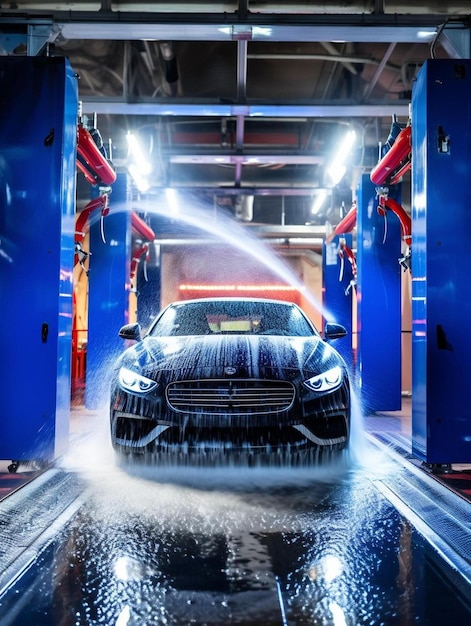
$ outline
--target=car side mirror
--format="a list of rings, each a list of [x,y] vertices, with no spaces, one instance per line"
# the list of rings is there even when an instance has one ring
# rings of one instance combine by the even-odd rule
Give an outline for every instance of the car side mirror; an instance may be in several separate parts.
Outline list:
[[[324,338],[327,340],[339,339],[347,335],[347,330],[343,325],[335,323],[329,322],[324,325]]]
[[[131,323],[133,324],[128,324],[121,327],[118,333],[120,337],[124,339],[129,340],[141,341],[141,329],[139,323]]]

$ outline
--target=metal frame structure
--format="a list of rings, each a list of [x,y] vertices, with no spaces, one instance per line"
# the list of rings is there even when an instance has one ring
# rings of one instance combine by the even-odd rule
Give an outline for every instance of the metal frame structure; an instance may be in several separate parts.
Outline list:
[[[456,15],[434,14],[424,6],[422,13],[401,14],[392,3],[375,3],[372,13],[366,13],[364,5],[350,6],[347,14],[329,13],[314,3],[297,13],[290,6],[277,3],[277,10],[246,0],[231,3],[232,11],[227,3],[210,3],[191,12],[188,4],[158,3],[149,11],[130,11],[110,1],[101,2],[99,11],[80,10],[81,2],[76,3],[77,10],[57,11],[57,3],[37,2],[21,12],[21,2],[15,4],[17,8],[0,11],[0,37],[3,33],[3,47],[9,51],[23,37],[29,54],[36,55],[45,47],[60,47],[63,41],[121,41],[142,43],[142,58],[152,76],[155,69],[148,42],[159,42],[167,64],[173,62],[172,42],[221,42],[235,45],[234,98],[228,103],[215,98],[167,97],[137,97],[129,90],[134,75],[124,58],[121,96],[82,97],[84,113],[106,116],[159,116],[164,118],[229,119],[235,123],[235,142],[232,150],[194,148],[190,150],[168,149],[164,155],[169,165],[188,164],[220,165],[223,157],[234,169],[231,187],[238,193],[257,192],[258,185],[243,180],[244,167],[256,164],[275,167],[289,163],[299,166],[325,159],[325,155],[307,154],[295,149],[278,152],[265,148],[251,149],[247,142],[247,121],[264,119],[278,122],[289,119],[302,120],[330,119],[389,118],[393,115],[408,117],[408,99],[372,101],[372,92],[398,43],[433,43],[437,38],[451,57],[466,58],[470,56],[470,17],[463,9]],[[332,72],[340,68],[355,78],[359,66],[373,62],[371,58],[346,54],[335,42],[389,43],[373,74],[360,97],[328,99],[327,85],[322,100],[296,101],[251,98],[247,88],[249,64],[263,60],[280,61],[280,55],[251,52],[251,44],[270,42],[320,42],[326,54],[309,55],[297,54],[285,56],[283,60],[295,63],[302,61],[332,61]],[[297,185],[281,181],[277,186],[278,195],[286,195]],[[208,192],[218,189],[221,185],[210,182],[199,186]],[[314,191],[303,185],[299,191],[309,196]]]

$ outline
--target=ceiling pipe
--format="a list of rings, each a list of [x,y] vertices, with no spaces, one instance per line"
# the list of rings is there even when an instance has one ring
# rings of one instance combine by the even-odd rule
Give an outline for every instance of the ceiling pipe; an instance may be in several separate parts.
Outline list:
[[[378,61],[370,58],[351,56],[339,53],[334,56],[331,54],[320,54],[290,53],[249,53],[246,57],[250,60],[275,60],[298,61],[328,61],[355,64],[368,65],[378,65]]]
[[[323,47],[331,54],[331,60],[338,62],[345,67],[345,69],[354,75],[358,73],[356,67],[351,62],[344,59],[344,55],[336,49],[336,47],[330,42],[320,42]]]

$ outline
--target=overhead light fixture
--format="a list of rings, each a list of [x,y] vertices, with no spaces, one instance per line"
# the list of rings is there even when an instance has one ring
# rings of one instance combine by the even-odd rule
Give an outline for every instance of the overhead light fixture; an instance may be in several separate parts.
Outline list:
[[[351,151],[356,139],[356,134],[354,130],[350,130],[345,136],[336,155],[327,170],[327,172],[331,180],[333,186],[337,185],[346,173],[346,168],[345,163],[350,155]]]
[[[345,136],[334,158],[327,169],[327,173],[333,188],[338,184],[345,174],[347,169],[345,163],[348,159],[350,155],[356,139],[356,134],[354,130],[350,130]],[[311,213],[315,215],[320,211],[328,195],[328,190],[323,189],[318,192],[314,198],[311,210]]]
[[[417,37],[420,39],[429,39],[435,36],[436,34],[436,30],[428,30],[430,31],[425,30],[421,30],[417,32]]]
[[[128,144],[129,154],[132,160],[139,168],[142,175],[146,176],[150,174],[152,170],[152,167],[148,159],[145,155],[141,145],[139,141],[136,136],[132,132],[128,132],[126,136]]]
[[[318,194],[314,197],[313,202],[311,209],[311,213],[315,215],[318,213],[324,203],[324,202],[328,195],[328,191],[325,189],[321,189]]]
[[[273,33],[272,28],[270,27],[253,26],[253,32],[254,36],[258,36],[271,37]]]
[[[129,162],[127,168],[139,191],[145,193],[151,187],[148,178],[152,171],[152,166],[145,154],[145,153],[137,137],[129,131],[126,136],[128,147],[128,156]]]

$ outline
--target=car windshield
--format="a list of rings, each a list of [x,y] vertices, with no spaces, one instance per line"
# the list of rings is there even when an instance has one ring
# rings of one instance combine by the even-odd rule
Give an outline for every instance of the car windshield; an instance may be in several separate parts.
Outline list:
[[[259,302],[247,301],[204,301],[176,303],[167,308],[149,331],[150,336],[188,336],[221,334],[311,336],[318,334],[298,307],[288,303]]]

